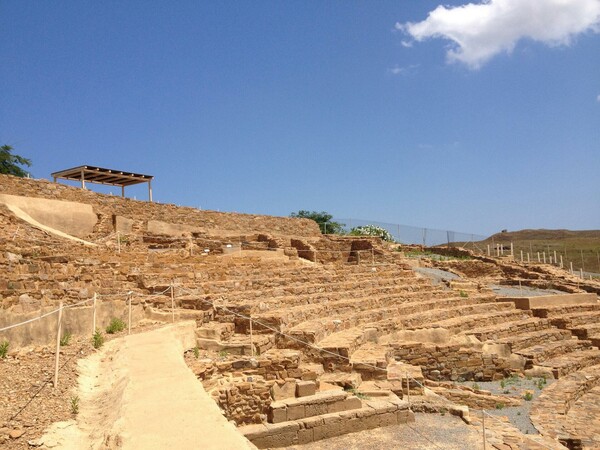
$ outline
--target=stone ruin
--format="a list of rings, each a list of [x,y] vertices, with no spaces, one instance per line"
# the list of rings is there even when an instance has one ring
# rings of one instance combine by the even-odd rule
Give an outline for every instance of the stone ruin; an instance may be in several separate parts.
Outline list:
[[[587,398],[598,408],[600,381],[600,282],[581,280],[546,264],[514,262],[508,258],[481,257],[460,249],[435,249],[445,259],[407,258],[400,248],[371,237],[322,236],[316,223],[309,220],[213,212],[113,197],[43,181],[0,176],[0,263],[2,267],[0,327],[32,317],[62,301],[70,305],[95,294],[106,299],[100,309],[99,326],[125,311],[125,298],[114,293],[133,293],[134,321],[195,319],[197,346],[184,354],[189,366],[228,418],[260,449],[306,443],[351,432],[414,421],[414,411],[449,411],[471,423],[469,409],[490,409],[500,402],[518,405],[522,399],[501,397],[457,382],[498,380],[514,374],[558,379],[533,405],[531,420],[543,437],[571,448],[600,446],[600,441],[591,439],[582,424],[594,424],[597,437],[600,425],[581,404]],[[541,297],[501,297],[489,287],[494,285],[557,290],[564,294]],[[48,342],[53,330],[29,328],[25,334],[13,329],[7,338],[18,346]],[[75,333],[84,333],[90,326],[75,307],[65,325]],[[451,276],[432,279],[434,270]],[[510,439],[524,439],[514,428]]]

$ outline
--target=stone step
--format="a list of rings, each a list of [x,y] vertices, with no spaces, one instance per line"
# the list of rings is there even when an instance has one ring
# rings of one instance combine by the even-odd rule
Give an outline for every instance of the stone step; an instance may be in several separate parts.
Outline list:
[[[269,423],[279,423],[307,418],[326,414],[339,412],[362,408],[362,403],[359,398],[346,391],[330,391],[319,392],[312,395],[294,398],[290,398],[278,401],[272,402],[269,409],[268,418]]]
[[[599,301],[594,303],[588,303],[572,305],[537,307],[531,308],[534,315],[541,318],[559,318],[565,315],[576,313],[580,313],[594,311],[600,311],[600,305]]]
[[[510,309],[499,311],[473,314],[436,321],[431,321],[430,325],[446,329],[451,333],[455,334],[472,329],[478,325],[495,325],[518,320],[522,320],[531,317],[529,312],[520,310]]]
[[[552,325],[565,329],[578,328],[585,325],[591,324],[595,324],[600,323],[600,311],[597,311],[593,311],[585,312],[581,312],[566,314],[560,317],[551,318]]]
[[[477,327],[470,330],[466,330],[461,333],[468,335],[473,335],[482,342],[489,340],[496,340],[516,335],[520,333],[527,332],[539,331],[544,329],[548,329],[552,326],[549,319],[541,319],[534,317],[530,317],[526,319],[502,323],[487,326]]]
[[[380,427],[403,424],[415,421],[414,414],[409,408],[408,402],[401,400],[371,400],[363,402],[363,408],[326,414],[293,421],[289,421],[276,424],[262,424],[239,427],[238,430],[259,449],[287,447],[294,445],[305,444],[319,440]]]
[[[592,348],[590,349],[582,350],[573,352],[552,358],[537,364],[538,366],[551,369],[555,378],[557,379],[570,373],[578,371],[589,366],[600,364],[600,351],[596,348]]]
[[[577,339],[570,339],[566,340],[559,340],[557,341],[544,343],[521,349],[513,352],[524,357],[532,364],[538,364],[545,361],[565,354],[587,349],[591,347],[591,342]]]
[[[595,336],[600,335],[600,323],[594,323],[592,324],[588,324],[573,328],[570,328],[570,331],[576,336],[581,339],[587,339],[591,337],[591,336]]]
[[[296,326],[301,323],[313,320],[322,317],[332,317],[336,318],[351,315],[355,315],[358,311],[386,308],[397,308],[399,304],[406,303],[407,299],[401,293],[385,294],[381,295],[376,292],[370,295],[357,291],[362,296],[330,301],[326,300],[319,303],[287,308],[283,305],[276,311],[265,313],[260,313],[253,315],[256,320],[264,324],[282,331],[288,330]],[[255,329],[260,330],[260,324]],[[347,294],[341,294],[342,297]]]
[[[352,372],[360,374],[363,381],[378,380],[387,380],[387,371],[388,361],[392,359],[390,355],[391,351],[388,347],[374,343],[366,343],[352,353],[350,360],[351,368]]]
[[[496,344],[508,344],[512,352],[516,352],[522,350],[535,346],[558,341],[571,340],[572,334],[567,330],[563,330],[551,328],[535,331],[525,332],[509,337],[498,339],[493,342]]]

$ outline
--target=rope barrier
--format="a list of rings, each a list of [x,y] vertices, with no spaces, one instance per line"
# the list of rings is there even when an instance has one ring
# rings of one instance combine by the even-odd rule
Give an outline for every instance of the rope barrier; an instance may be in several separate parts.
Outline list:
[[[19,323],[0,328],[0,332],[4,331],[24,325],[41,319],[51,315],[59,311],[62,308],[58,308],[54,310],[53,310],[38,317],[33,318]]]

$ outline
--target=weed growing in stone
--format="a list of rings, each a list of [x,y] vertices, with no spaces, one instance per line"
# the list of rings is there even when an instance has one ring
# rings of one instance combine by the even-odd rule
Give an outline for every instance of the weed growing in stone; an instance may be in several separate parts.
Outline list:
[[[525,401],[531,401],[533,398],[533,394],[530,392],[526,392],[524,396],[523,397]]]
[[[480,390],[480,388],[479,384],[475,383],[473,383],[472,388],[475,390]]]
[[[97,330],[93,333],[92,342],[94,348],[97,349],[101,348],[104,343],[104,337],[101,331]]]
[[[106,328],[106,333],[109,334],[114,334],[121,331],[125,329],[125,325],[126,326],[124,321],[118,318],[112,318],[110,323]]]
[[[75,395],[76,396],[72,396],[70,400],[71,412],[73,415],[77,415],[79,411],[79,397]]]
[[[0,343],[0,359],[2,359],[6,358],[8,351],[9,346],[9,342],[5,340],[6,341],[4,341]]]
[[[198,347],[197,346],[193,348],[193,352],[196,359],[198,359],[200,354],[200,351]]]
[[[63,334],[63,335],[60,339],[60,346],[68,346],[70,342],[71,336],[72,338],[72,333],[71,333],[68,331]]]
[[[505,404],[503,403],[497,403],[495,406],[496,409],[500,409],[499,410],[504,408],[505,406]]]
[[[226,358],[228,356],[228,352],[225,350],[221,350],[220,352],[219,350],[218,356],[222,358]]]
[[[462,290],[459,293],[460,297],[463,298],[468,298],[469,296],[469,295],[466,291]]]

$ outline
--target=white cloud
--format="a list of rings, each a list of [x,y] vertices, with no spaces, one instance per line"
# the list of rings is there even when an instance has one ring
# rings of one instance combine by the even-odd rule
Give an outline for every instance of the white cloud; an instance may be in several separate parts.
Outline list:
[[[413,65],[403,66],[396,65],[393,67],[388,69],[388,73],[392,74],[393,75],[406,75],[415,71],[419,66],[418,64],[411,64]]]
[[[596,99],[599,103],[600,101],[600,94],[599,94]]]
[[[483,3],[471,3],[456,7],[439,6],[430,12],[426,20],[415,23],[396,24],[396,29],[404,31],[416,41],[422,41],[429,38],[441,38],[449,40],[454,43],[447,53],[448,61],[465,63],[470,67],[476,69],[499,53],[512,51],[519,40],[527,38],[552,46],[561,45],[568,45],[575,36],[586,31],[600,32],[600,0],[483,0]]]

